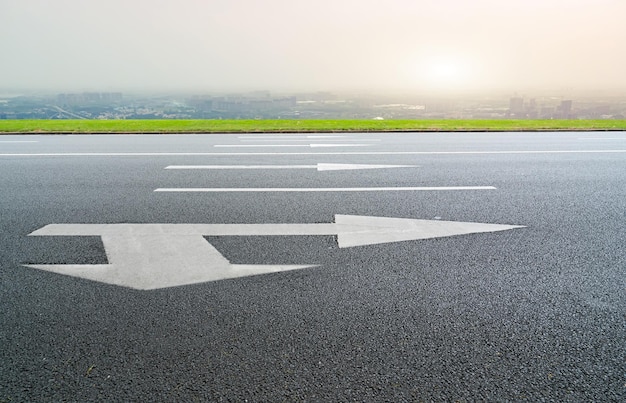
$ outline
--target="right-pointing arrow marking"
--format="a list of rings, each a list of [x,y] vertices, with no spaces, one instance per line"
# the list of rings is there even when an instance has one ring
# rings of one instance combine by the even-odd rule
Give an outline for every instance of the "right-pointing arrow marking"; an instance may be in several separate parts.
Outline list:
[[[242,265],[232,264],[206,240],[203,236],[246,236],[335,235],[340,248],[486,232],[500,231],[519,228],[523,226],[395,218],[344,215],[335,215],[335,223],[321,224],[51,224],[33,232],[30,236],[100,236],[102,240],[109,263],[104,265],[26,265],[29,267],[116,285],[146,290],[275,272],[313,267],[312,265]]]
[[[335,215],[335,223],[352,229],[338,233],[338,246],[342,248],[405,241],[444,237],[467,234],[503,231],[517,228],[521,228],[525,226],[449,221],[378,217],[346,215]]]

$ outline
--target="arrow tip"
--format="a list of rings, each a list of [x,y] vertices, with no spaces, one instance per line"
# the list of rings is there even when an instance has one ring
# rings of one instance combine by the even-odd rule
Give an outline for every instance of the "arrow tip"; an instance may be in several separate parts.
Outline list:
[[[339,229],[337,240],[340,248],[414,240],[453,236],[458,235],[501,231],[525,227],[518,225],[507,225],[464,222],[414,219],[343,215],[335,215],[335,223],[346,226],[346,231]]]

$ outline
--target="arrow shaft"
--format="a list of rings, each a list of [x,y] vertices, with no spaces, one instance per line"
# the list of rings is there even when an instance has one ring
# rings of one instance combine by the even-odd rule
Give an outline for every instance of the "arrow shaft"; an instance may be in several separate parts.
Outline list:
[[[318,224],[216,224],[194,225],[194,230],[205,236],[287,236],[294,235],[298,236],[311,235],[336,235],[340,232],[353,230],[353,226],[348,226],[332,223],[320,223]]]
[[[331,223],[320,223],[318,224],[50,224],[30,234],[34,236],[98,236],[122,234],[131,234],[135,236],[153,236],[157,235],[178,236],[196,235],[207,236],[278,236],[301,235],[336,235],[342,231],[352,231],[361,229],[364,227]]]
[[[316,165],[178,165],[174,166],[169,166],[164,169],[185,170],[205,169],[216,170],[240,170],[263,169],[315,169],[319,167]]]

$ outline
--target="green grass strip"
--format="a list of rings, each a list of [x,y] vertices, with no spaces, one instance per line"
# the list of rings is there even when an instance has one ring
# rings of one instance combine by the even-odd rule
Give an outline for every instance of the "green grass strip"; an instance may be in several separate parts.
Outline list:
[[[59,134],[64,133],[245,133],[342,132],[383,132],[406,131],[426,132],[437,131],[582,131],[605,130],[626,130],[626,120],[463,120],[453,119],[431,120],[355,120],[343,119],[329,120],[325,119],[281,120],[266,119],[256,120],[242,120],[227,120],[0,120],[0,133],[39,133]]]

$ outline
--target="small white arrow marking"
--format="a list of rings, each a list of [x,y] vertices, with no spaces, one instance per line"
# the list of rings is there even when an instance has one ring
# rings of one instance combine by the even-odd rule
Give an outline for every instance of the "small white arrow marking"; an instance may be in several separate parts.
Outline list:
[[[204,169],[209,170],[240,170],[275,169],[315,169],[319,171],[357,170],[374,169],[403,168],[412,168],[418,166],[412,165],[383,165],[361,164],[320,163],[313,165],[174,165],[168,166],[164,169],[179,170],[200,170]]]
[[[136,289],[147,290],[276,272],[314,267],[314,265],[246,265],[232,264],[203,237],[208,236],[337,235],[337,241],[340,248],[486,232],[500,231],[519,228],[523,226],[441,221],[342,215],[335,215],[335,223],[325,224],[51,224],[33,232],[30,236],[101,236],[109,264],[102,265],[70,265],[63,264],[25,265],[28,267]]]

